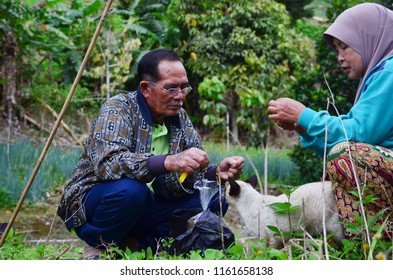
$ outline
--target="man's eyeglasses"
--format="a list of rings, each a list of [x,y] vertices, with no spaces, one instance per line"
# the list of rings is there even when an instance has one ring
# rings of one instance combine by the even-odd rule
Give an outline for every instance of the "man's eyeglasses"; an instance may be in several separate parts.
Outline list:
[[[179,87],[173,88],[165,88],[151,81],[148,82],[155,86],[156,86],[163,90],[165,92],[172,97],[175,97],[180,92],[182,95],[184,97],[190,93],[192,89],[191,85],[184,88],[177,88]]]

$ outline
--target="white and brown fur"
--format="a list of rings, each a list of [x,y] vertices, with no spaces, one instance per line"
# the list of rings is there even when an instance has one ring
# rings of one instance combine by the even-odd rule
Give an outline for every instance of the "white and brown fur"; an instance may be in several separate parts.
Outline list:
[[[283,194],[278,196],[266,195],[262,195],[254,188],[258,182],[255,176],[246,181],[230,180],[226,183],[226,199],[229,205],[233,207],[237,210],[244,222],[247,229],[260,238],[268,240],[268,245],[274,247],[279,248],[283,246],[282,236],[273,236],[274,232],[270,230],[267,226],[274,226],[280,229],[282,233],[303,228],[312,236],[321,235],[323,232],[323,209],[325,205],[325,225],[327,234],[334,234],[333,239],[339,243],[344,237],[343,228],[339,218],[336,202],[333,193],[330,181],[309,183],[301,186],[291,193],[289,202],[287,194]],[[291,214],[291,227],[289,221],[288,214],[277,214],[269,205],[276,202],[288,202],[293,206],[302,206],[299,210]]]

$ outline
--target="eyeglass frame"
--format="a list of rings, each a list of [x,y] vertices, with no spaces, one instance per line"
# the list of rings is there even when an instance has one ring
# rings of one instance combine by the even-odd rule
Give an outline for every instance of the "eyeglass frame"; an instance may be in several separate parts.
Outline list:
[[[184,88],[176,87],[169,88],[165,88],[152,81],[147,81],[152,84],[158,87],[164,91],[164,92],[170,96],[174,97],[178,95],[179,91],[181,93],[183,97],[187,96],[192,90],[193,89],[189,84],[188,86]],[[173,91],[177,90],[176,91],[176,92]]]

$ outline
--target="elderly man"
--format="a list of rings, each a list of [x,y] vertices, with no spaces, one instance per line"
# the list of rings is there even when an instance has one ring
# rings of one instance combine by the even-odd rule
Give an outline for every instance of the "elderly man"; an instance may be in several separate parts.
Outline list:
[[[185,68],[176,53],[170,50],[158,49],[149,52],[143,56],[138,65],[139,86],[135,92],[114,96],[103,105],[92,127],[81,157],[70,180],[66,185],[57,211],[69,230],[73,230],[86,244],[83,258],[97,258],[108,244],[122,245],[128,240],[132,239],[139,248],[156,248],[157,241],[168,236],[172,212],[177,209],[193,209],[201,207],[198,190],[193,189],[195,181],[203,178],[225,182],[229,178],[239,178],[245,161],[240,155],[223,159],[218,165],[212,165],[207,153],[203,150],[202,141],[182,106],[186,96],[191,90]],[[217,195],[210,202],[211,212],[218,212],[221,198]],[[227,208],[225,201],[223,201],[223,213]]]

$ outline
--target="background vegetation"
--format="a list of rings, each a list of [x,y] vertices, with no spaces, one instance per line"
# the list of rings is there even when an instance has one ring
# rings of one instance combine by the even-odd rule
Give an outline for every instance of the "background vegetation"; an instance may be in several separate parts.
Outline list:
[[[298,146],[296,135],[283,133],[267,120],[266,106],[270,99],[285,96],[292,97],[317,110],[326,108],[327,98],[331,98],[325,79],[334,93],[335,104],[340,112],[345,113],[352,104],[357,83],[349,81],[339,70],[335,56],[322,39],[322,33],[338,14],[349,7],[366,1],[354,0],[311,1],[307,0],[290,1],[256,0],[235,1],[229,0],[115,0],[63,122],[61,127],[29,194],[28,201],[37,203],[61,192],[61,186],[68,177],[78,157],[81,144],[86,137],[91,121],[101,104],[110,96],[136,88],[135,67],[140,57],[148,50],[164,47],[177,50],[186,66],[194,93],[187,99],[185,106],[202,136],[208,141],[206,147],[212,157],[217,159],[235,153],[243,155],[248,159],[243,178],[256,172],[271,185],[293,185],[321,179],[322,174],[322,159]],[[8,209],[14,206],[60,111],[89,44],[106,1],[95,0],[5,0],[0,3],[0,170],[2,180],[0,184],[0,208]],[[393,0],[374,1],[392,8]],[[266,155],[269,169],[264,173]]]

